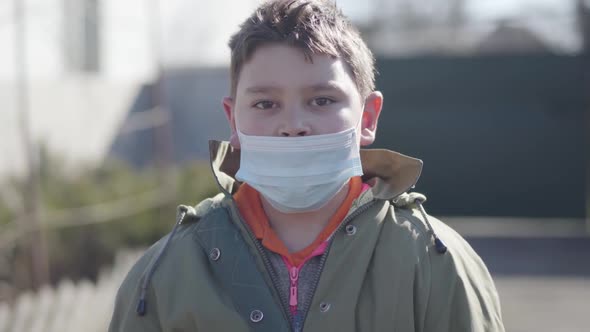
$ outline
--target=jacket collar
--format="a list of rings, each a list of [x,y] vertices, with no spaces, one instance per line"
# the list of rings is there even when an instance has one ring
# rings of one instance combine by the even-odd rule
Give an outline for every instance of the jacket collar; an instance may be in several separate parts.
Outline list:
[[[423,164],[421,160],[404,155],[393,151],[382,149],[360,149],[361,161],[364,175],[362,176],[363,182],[371,183],[373,196],[378,199],[392,199],[407,191],[415,185],[421,173]],[[209,140],[209,146],[210,158],[212,171],[221,190],[226,196],[233,195],[241,183],[234,178],[240,163],[240,150],[232,147],[229,142],[223,141]]]

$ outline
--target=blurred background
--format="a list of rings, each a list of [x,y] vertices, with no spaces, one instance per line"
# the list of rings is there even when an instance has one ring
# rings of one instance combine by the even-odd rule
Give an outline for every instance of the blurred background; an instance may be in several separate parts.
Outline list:
[[[115,291],[140,252],[172,229],[177,203],[194,204],[218,191],[208,170],[207,139],[227,139],[230,133],[219,103],[229,88],[227,40],[260,1],[230,0],[1,0],[0,9],[0,331],[105,331],[110,318]],[[387,0],[337,0],[341,8],[353,20],[376,55],[379,74],[376,84],[386,97],[375,148],[389,148],[424,160],[425,169],[415,190],[428,194],[427,209],[461,233],[483,258],[492,273],[501,296],[507,331],[587,331],[590,299],[590,0],[457,0],[435,1]]]

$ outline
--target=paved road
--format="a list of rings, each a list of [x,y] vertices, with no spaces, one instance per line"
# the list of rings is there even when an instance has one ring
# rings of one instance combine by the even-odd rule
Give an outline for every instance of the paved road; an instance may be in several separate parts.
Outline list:
[[[494,278],[500,296],[506,332],[590,332],[590,277],[556,277],[534,276],[496,276]]]
[[[504,320],[507,332],[590,332],[590,237],[546,237],[542,238],[528,237],[488,237],[486,238],[468,238],[469,242],[483,259],[493,276],[500,295]]]

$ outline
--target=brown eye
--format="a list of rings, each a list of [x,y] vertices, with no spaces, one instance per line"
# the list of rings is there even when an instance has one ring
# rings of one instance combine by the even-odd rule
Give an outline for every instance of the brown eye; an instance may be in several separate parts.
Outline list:
[[[260,101],[253,105],[255,108],[262,109],[270,109],[274,107],[275,107],[275,103],[271,101]]]
[[[312,106],[326,106],[331,104],[335,101],[331,99],[326,97],[319,97],[321,98],[316,98],[311,102]]]

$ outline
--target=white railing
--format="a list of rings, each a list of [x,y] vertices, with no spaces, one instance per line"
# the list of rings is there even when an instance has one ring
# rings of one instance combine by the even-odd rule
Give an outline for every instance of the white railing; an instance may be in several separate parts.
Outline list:
[[[44,287],[37,293],[25,293],[19,296],[12,307],[5,303],[0,303],[0,332],[72,332],[76,331],[99,332],[107,331],[113,308],[116,293],[122,281],[134,262],[138,259],[139,255],[138,251],[123,251],[117,255],[113,268],[100,274],[96,284],[86,281],[75,283],[69,280],[63,280],[56,288]]]

